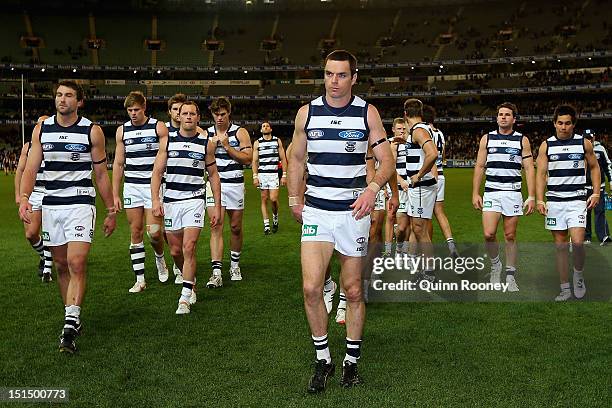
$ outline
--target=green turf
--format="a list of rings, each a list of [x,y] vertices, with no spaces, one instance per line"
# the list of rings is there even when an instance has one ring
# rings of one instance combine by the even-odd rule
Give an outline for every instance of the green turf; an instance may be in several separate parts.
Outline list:
[[[0,176],[0,210],[3,214],[0,276],[2,283],[0,306],[5,313],[0,321],[0,386],[68,387],[72,406],[132,407],[215,406],[403,406],[606,407],[611,400],[612,308],[609,302],[527,303],[381,303],[369,304],[360,369],[366,384],[350,391],[338,387],[339,370],[324,396],[311,396],[304,393],[314,355],[302,303],[299,255],[299,226],[290,217],[283,188],[279,233],[265,238],[262,233],[258,194],[250,184],[247,189],[244,248],[241,263],[244,280],[236,284],[227,279],[222,290],[201,289],[190,316],[174,316],[179,290],[177,285],[157,283],[151,256],[147,260],[148,289],[140,295],[127,294],[133,282],[128,252],[128,227],[122,215],[116,234],[105,240],[99,227],[90,256],[87,294],[82,313],[85,334],[78,340],[79,355],[67,356],[57,352],[58,338],[63,320],[63,310],[56,284],[44,285],[35,278],[37,261],[24,238],[13,200],[12,178]],[[470,207],[471,170],[447,170],[446,208],[458,242],[481,242],[480,215]],[[550,241],[540,215],[521,219],[519,240]],[[344,354],[344,329],[330,323],[330,347],[337,364]],[[200,282],[209,278],[208,229],[204,231],[198,254]],[[556,290],[556,280],[550,281],[551,293]],[[227,253],[223,271],[227,278]],[[610,276],[610,269],[600,272]]]

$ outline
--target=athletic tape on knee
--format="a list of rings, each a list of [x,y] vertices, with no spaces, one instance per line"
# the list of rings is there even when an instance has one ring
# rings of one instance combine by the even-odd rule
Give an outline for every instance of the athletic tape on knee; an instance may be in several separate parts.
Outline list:
[[[161,226],[158,224],[150,224],[152,225],[147,225],[147,230],[146,232],[149,239],[153,240],[152,236],[150,235],[158,233],[161,229]]]

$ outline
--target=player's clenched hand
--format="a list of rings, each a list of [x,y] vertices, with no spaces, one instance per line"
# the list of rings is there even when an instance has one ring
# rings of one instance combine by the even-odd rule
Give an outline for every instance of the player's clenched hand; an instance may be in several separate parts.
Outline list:
[[[210,216],[210,227],[212,228],[216,227],[219,223],[220,217],[221,212],[220,207],[215,205],[211,215]]]
[[[388,208],[391,213],[392,214],[396,214],[397,211],[399,207],[399,198],[396,196],[391,196],[389,199],[388,204]]]
[[[116,227],[116,213],[109,213],[105,218],[103,226],[105,237],[109,237],[114,231]]]
[[[253,184],[255,187],[259,187],[260,183],[258,177],[254,177],[253,180]]]
[[[160,200],[158,199],[154,200],[153,200],[152,204],[153,208],[152,207],[153,213],[153,215],[156,217],[163,217],[164,215],[164,211],[163,206]]]
[[[473,207],[477,210],[482,210],[483,208],[483,204],[482,197],[479,195],[473,195],[472,200]]]
[[[21,220],[27,224],[31,224],[30,215],[33,211],[32,206],[27,198],[28,197],[22,197],[21,200],[19,210],[19,216]]]
[[[303,204],[298,204],[291,206],[290,209],[294,218],[295,218],[298,223],[302,224],[302,214],[304,206]]]
[[[352,214],[356,220],[358,220],[370,214],[374,207],[376,195],[370,188],[366,188],[362,194],[358,198],[350,207],[353,209]]]
[[[409,189],[409,183],[404,180],[405,179],[400,179],[400,187],[401,187],[403,191],[407,192]]]

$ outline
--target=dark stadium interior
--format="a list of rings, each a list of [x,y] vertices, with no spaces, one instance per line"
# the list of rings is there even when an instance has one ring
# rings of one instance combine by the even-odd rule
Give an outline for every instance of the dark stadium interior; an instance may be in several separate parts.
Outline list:
[[[606,143],[612,106],[609,98],[612,31],[604,1],[574,2],[538,2],[536,7],[525,2],[470,1],[398,2],[382,0],[342,1],[157,1],[109,2],[95,1],[71,2],[58,0],[53,2],[7,1],[0,22],[4,40],[0,48],[0,142],[4,149],[14,150],[20,145],[21,95],[21,74],[24,78],[26,140],[36,118],[52,110],[51,89],[57,78],[81,79],[87,97],[83,113],[102,124],[108,139],[126,118],[120,102],[131,90],[140,90],[148,97],[150,114],[165,120],[165,99],[180,91],[205,104],[217,95],[231,96],[234,102],[234,120],[244,124],[256,138],[259,121],[272,120],[277,134],[287,141],[292,135],[292,121],[298,107],[322,91],[321,60],[330,49],[343,47],[356,53],[361,67],[355,92],[378,106],[387,126],[401,111],[401,104],[407,97],[416,96],[437,109],[439,123],[449,137],[448,158],[473,158],[476,137],[490,127],[495,106],[506,99],[519,104],[520,124],[530,137],[538,140],[553,130],[549,118],[555,105],[564,102],[575,104],[582,116],[578,129],[593,128]],[[416,24],[409,16],[417,7],[420,16]],[[375,14],[376,25],[368,23]]]

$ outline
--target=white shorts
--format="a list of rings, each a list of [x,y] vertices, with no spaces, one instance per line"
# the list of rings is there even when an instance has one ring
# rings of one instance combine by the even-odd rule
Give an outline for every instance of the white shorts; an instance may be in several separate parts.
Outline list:
[[[585,201],[577,200],[576,201],[558,202],[554,202],[548,201],[546,205],[547,209],[547,214],[545,220],[546,229],[551,230],[566,230],[570,228],[586,228],[586,216],[587,210]]]
[[[30,196],[28,201],[32,206],[32,211],[41,211],[42,209],[42,201],[45,194],[42,192],[33,191]]]
[[[205,204],[203,199],[190,199],[169,203],[164,203],[164,225],[166,231],[178,231],[184,228],[202,228],[205,217]]]
[[[409,196],[407,191],[405,191],[398,186],[399,192],[399,206],[397,212],[398,213],[406,213],[408,212],[409,202]]]
[[[244,204],[245,188],[243,183],[221,183],[221,206],[229,210],[244,210]],[[206,207],[215,207],[214,197],[209,182],[206,183]]]
[[[437,191],[436,202],[440,202],[444,201],[445,189],[445,178],[442,174],[438,176],[436,187],[437,185]]]
[[[124,185],[123,196],[124,208],[134,208],[143,207],[147,209],[152,209],[151,191],[150,184],[136,184],[126,183]]]
[[[437,185],[432,185],[430,186],[422,186],[410,188],[408,192],[409,202],[407,214],[408,216],[416,218],[432,219],[437,193]]]
[[[385,204],[385,194],[384,190],[380,190],[377,194],[375,202],[374,211],[379,211],[384,210],[386,209]]]
[[[84,242],[91,243],[94,235],[96,215],[96,210],[95,206],[82,204],[67,207],[57,208],[50,206],[44,207],[42,213],[42,235],[45,245],[50,246],[60,246],[70,242]]]
[[[279,189],[279,179],[277,173],[258,173],[259,185],[259,190],[275,190]]]
[[[519,216],[523,215],[523,202],[522,193],[519,191],[491,191],[489,192],[484,192],[483,199],[483,212],[498,212],[505,216]]]
[[[313,208],[305,205],[302,214],[303,222],[301,240],[303,242],[329,242],[334,243],[334,248],[340,253],[346,256],[357,257],[362,257],[367,255],[368,238],[370,225],[370,215],[359,220],[355,220],[350,211],[329,211]]]

